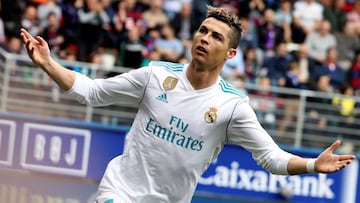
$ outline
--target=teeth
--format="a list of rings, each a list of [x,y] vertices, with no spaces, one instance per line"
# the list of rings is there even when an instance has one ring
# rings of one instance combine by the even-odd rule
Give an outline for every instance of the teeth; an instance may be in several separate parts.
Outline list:
[[[206,50],[202,47],[198,47],[197,49],[201,51],[206,52]]]

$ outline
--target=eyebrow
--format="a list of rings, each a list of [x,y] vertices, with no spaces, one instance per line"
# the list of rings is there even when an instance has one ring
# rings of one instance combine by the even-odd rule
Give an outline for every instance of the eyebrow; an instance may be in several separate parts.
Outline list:
[[[225,37],[224,36],[222,33],[215,31],[211,31],[213,35],[219,36],[223,41]],[[208,30],[209,30],[207,26],[203,25],[202,25],[198,28],[201,29],[199,28],[204,28]]]

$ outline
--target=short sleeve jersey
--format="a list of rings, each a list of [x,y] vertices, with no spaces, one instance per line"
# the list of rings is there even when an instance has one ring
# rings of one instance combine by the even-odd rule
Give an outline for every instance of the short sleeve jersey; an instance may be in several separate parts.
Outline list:
[[[118,194],[124,203],[136,202],[157,203],[183,203],[190,202],[200,176],[217,156],[226,143],[230,142],[241,145],[251,152],[258,163],[267,168],[275,168],[279,173],[286,174],[286,164],[290,156],[279,148],[261,126],[257,120],[254,112],[248,104],[248,97],[219,77],[215,84],[207,88],[195,91],[186,76],[187,65],[155,61],[147,67],[140,68],[109,79],[100,79],[92,80],[78,73],[73,88],[68,92],[84,102],[95,105],[105,105],[120,102],[126,104],[138,103],[138,112],[127,135],[124,153],[109,163],[99,188],[100,192]],[[282,159],[276,161],[276,166],[272,166],[271,160],[279,159],[279,155]]]

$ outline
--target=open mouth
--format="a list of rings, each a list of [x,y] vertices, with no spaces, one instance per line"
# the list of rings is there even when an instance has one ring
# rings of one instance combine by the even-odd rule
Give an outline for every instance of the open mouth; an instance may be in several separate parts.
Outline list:
[[[200,46],[197,46],[196,49],[197,51],[202,53],[205,54],[207,53],[207,51],[204,47]]]

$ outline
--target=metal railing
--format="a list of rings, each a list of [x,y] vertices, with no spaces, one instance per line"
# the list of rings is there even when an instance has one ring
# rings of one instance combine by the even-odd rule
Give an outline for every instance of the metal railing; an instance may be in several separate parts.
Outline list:
[[[358,130],[360,126],[360,115],[356,108],[351,116],[344,116],[340,114],[339,106],[331,103],[336,98],[342,99],[346,97],[335,93],[328,93],[276,87],[270,87],[266,89],[260,86],[247,83],[240,87],[246,91],[250,98],[250,102],[263,126],[278,143],[290,146],[322,148],[329,146],[336,139],[343,139],[342,150],[349,152],[360,152],[360,134]],[[118,104],[105,107],[94,107],[81,104],[64,94],[59,88],[47,75],[34,65],[26,55],[9,54],[0,48],[0,92],[1,96],[0,107],[0,112],[11,112],[28,114],[46,118],[57,118],[72,119],[100,123],[108,125],[130,125],[137,111],[136,106],[125,106]],[[77,71],[85,73],[92,78],[105,76],[129,71],[129,68],[117,67],[111,68],[95,64],[58,60],[61,64],[67,67],[77,67]],[[350,98],[360,103],[360,98],[354,96]],[[272,95],[271,97],[263,95]]]

